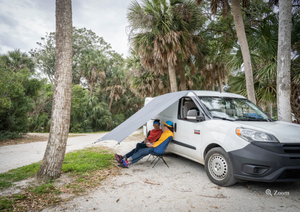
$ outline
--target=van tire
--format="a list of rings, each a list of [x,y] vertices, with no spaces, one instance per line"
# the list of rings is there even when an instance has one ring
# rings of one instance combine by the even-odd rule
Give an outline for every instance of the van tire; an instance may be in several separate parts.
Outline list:
[[[216,147],[208,151],[208,152],[205,157],[205,170],[208,177],[212,182],[220,186],[227,187],[225,186],[230,186],[234,185],[237,181],[233,174],[233,170],[231,161],[227,153],[221,148],[220,147]]]

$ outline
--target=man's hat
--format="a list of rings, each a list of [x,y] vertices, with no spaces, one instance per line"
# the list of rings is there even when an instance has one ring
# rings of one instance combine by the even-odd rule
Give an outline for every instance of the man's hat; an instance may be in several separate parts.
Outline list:
[[[169,127],[173,127],[173,122],[171,121],[165,121],[167,122],[163,122],[163,124]]]
[[[159,124],[160,126],[160,120],[159,119],[155,119],[153,123],[153,126],[155,124]]]

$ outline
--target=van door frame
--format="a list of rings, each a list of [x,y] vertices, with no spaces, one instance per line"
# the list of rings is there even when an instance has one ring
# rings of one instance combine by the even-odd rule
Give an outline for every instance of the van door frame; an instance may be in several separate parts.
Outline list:
[[[202,113],[203,112],[205,118],[208,118],[205,120],[209,119],[213,119],[212,115],[210,113],[207,109],[206,107],[201,101],[197,95],[194,91],[191,92],[195,95],[194,96],[190,96],[198,108],[199,110],[200,108]]]
[[[201,163],[201,153],[200,155],[201,147],[201,139],[202,135],[200,135],[201,122],[211,119],[206,116],[207,115],[203,112],[202,107],[199,107],[199,103],[196,101],[197,97],[191,96],[184,96],[180,98],[178,102],[177,113],[176,122],[174,119],[175,125],[175,129],[176,127],[176,123],[178,123],[177,127],[178,127],[184,131],[185,131],[182,127],[182,123],[187,122],[189,126],[190,124],[197,126],[197,124],[200,124],[199,129],[193,127],[191,129],[190,126],[187,130],[189,136],[188,140],[192,139],[192,143],[188,141],[184,143],[184,140],[181,133],[180,133],[178,138],[176,138],[176,130],[178,134],[178,129],[176,129],[174,138],[175,139],[170,142],[172,147],[171,148],[174,152],[175,153],[182,156],[187,158]],[[198,122],[192,122],[188,120],[182,119],[181,109],[182,107],[182,102],[184,98],[188,98],[192,100],[195,105],[198,109],[200,113],[202,113],[205,119],[204,121]],[[195,138],[196,135],[198,130],[199,130],[199,137]],[[193,141],[195,141],[198,140],[199,142],[198,144],[196,143],[193,144]]]

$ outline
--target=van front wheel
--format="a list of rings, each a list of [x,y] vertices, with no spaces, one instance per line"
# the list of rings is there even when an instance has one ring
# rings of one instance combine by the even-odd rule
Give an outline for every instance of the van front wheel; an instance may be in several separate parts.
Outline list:
[[[234,176],[233,173],[232,164],[228,155],[222,148],[218,147],[217,147],[210,150],[209,151],[205,157],[205,170],[208,177],[212,182],[220,186],[229,186],[234,185],[237,181]]]

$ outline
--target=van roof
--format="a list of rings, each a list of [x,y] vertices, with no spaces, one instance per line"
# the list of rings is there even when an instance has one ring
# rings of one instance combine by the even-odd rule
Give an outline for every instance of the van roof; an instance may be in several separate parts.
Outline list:
[[[228,97],[237,98],[241,98],[245,99],[246,97],[243,96],[238,94],[223,92],[213,91],[197,90],[193,90],[193,91],[191,90],[188,94],[187,96],[192,96],[194,95],[193,92],[196,93],[197,96],[205,96],[222,97]]]

